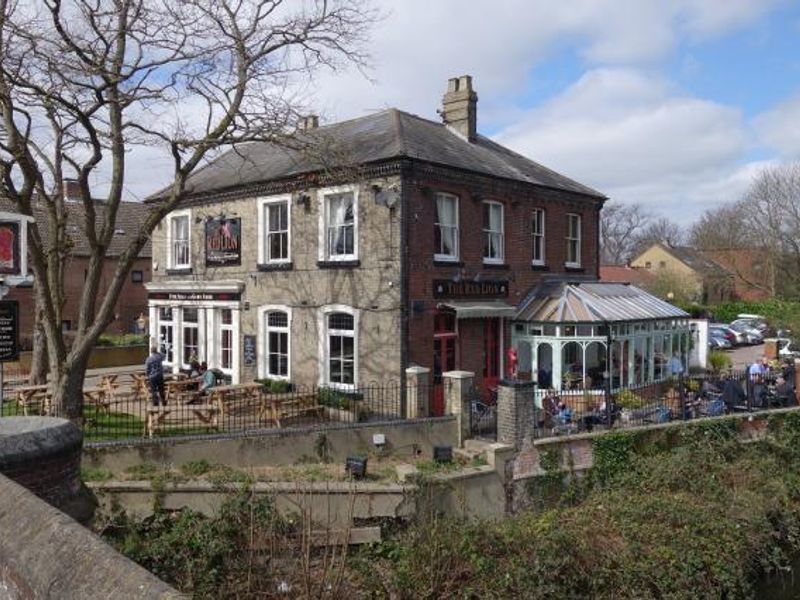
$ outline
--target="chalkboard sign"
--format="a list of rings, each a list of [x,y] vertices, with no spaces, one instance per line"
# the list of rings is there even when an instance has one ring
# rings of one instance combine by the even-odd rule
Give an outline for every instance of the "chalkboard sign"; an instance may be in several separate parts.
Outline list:
[[[18,330],[18,301],[0,301],[0,362],[16,361],[19,357]]]
[[[244,366],[255,366],[257,361],[257,349],[256,336],[252,335],[244,335],[243,340],[244,350],[243,354],[244,358]]]

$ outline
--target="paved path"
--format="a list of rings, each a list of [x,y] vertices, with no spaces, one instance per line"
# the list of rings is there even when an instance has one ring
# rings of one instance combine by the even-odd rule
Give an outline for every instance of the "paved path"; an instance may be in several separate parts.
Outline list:
[[[764,354],[764,344],[760,344],[753,346],[739,346],[729,352],[732,360],[732,365],[733,369],[738,370],[743,369],[762,357]]]

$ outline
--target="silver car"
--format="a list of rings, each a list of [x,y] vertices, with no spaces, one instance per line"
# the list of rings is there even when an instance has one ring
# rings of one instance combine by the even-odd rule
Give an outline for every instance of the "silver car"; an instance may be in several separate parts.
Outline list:
[[[726,324],[711,324],[709,327],[709,336],[720,336],[725,338],[734,346],[746,345],[748,343],[745,334],[736,331],[732,329]]]
[[[752,345],[763,343],[763,335],[758,330],[751,327],[747,324],[741,321],[735,321],[728,326],[735,332],[742,334],[745,344]]]

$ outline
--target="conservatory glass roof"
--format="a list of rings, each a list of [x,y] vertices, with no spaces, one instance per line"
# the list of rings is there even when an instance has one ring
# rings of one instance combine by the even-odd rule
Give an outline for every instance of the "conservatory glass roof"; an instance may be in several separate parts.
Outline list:
[[[630,284],[614,283],[547,281],[536,286],[520,304],[515,317],[516,321],[541,322],[623,322],[678,318],[689,318],[688,313]]]

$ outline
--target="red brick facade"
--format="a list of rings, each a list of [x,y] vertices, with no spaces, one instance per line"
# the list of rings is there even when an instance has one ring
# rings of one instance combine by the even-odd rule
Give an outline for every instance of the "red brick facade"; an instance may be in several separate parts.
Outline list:
[[[496,297],[515,307],[544,276],[558,276],[594,280],[599,278],[598,239],[598,220],[602,202],[599,198],[451,172],[434,177],[417,174],[408,182],[406,191],[408,304],[407,363],[434,369],[434,319],[440,299],[434,297],[433,284],[434,280],[503,281],[508,282],[508,295]],[[437,192],[445,192],[458,196],[459,230],[459,261],[456,265],[434,262],[436,199]],[[477,385],[482,387],[485,362],[484,319],[461,319],[458,323],[455,369],[475,372]],[[483,261],[484,238],[482,203],[489,200],[500,202],[504,208],[504,265],[486,265]],[[581,215],[581,269],[569,269],[565,266],[567,249],[567,217],[569,213]],[[545,210],[545,267],[532,267],[532,211],[535,207]],[[507,321],[502,348],[507,348],[511,339]]]

